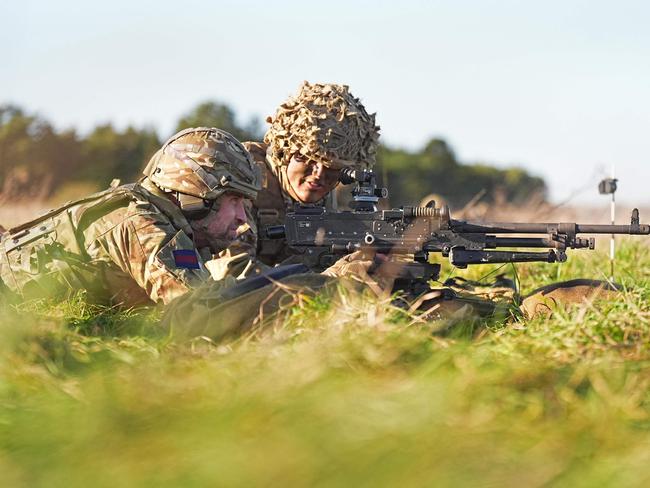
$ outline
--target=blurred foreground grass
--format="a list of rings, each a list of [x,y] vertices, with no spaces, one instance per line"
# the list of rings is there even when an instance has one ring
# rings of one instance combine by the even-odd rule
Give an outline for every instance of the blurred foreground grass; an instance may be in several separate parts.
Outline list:
[[[602,486],[647,486],[650,481],[650,260],[647,246],[628,240],[620,252],[617,276],[627,289],[617,303],[585,304],[544,320],[458,325],[444,335],[432,335],[433,324],[413,324],[396,316],[386,304],[350,301],[335,309],[319,298],[310,301],[278,327],[225,344],[216,344],[205,338],[179,343],[159,329],[157,311],[123,313],[87,306],[82,299],[57,304],[33,303],[0,311],[0,486]],[[602,278],[608,267],[603,254],[573,252],[567,264],[517,266],[517,274],[525,290],[560,279],[579,277]],[[480,277],[493,268],[476,267],[463,276]]]

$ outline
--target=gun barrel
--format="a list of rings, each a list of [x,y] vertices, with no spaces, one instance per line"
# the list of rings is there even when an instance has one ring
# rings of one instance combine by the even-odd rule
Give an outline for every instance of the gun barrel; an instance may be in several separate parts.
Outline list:
[[[631,225],[609,225],[587,224],[576,224],[577,233],[594,234],[618,234],[641,235],[646,235],[650,234],[650,225],[645,224]]]
[[[650,234],[650,225],[645,224],[627,225],[612,225],[590,224],[564,223],[520,223],[498,222],[487,222],[483,223],[458,221],[452,220],[450,225],[451,229],[458,232],[479,233],[510,234],[522,233],[525,234],[550,234],[554,233],[587,234],[613,234],[646,235]]]

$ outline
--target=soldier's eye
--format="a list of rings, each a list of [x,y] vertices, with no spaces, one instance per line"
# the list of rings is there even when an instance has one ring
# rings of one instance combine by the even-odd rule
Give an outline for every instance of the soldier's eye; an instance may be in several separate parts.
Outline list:
[[[296,162],[303,164],[307,164],[307,163],[309,160],[304,156],[300,154],[295,154],[293,157]]]

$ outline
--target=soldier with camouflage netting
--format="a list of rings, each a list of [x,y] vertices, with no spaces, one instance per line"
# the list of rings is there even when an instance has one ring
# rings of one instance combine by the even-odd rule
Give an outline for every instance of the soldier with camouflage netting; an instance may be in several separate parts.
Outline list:
[[[247,223],[246,202],[256,197],[260,179],[258,168],[240,142],[227,132],[213,128],[196,128],[182,131],[170,138],[152,158],[145,171],[145,176],[139,183],[124,185],[69,203],[34,220],[7,231],[0,242],[0,275],[5,288],[22,297],[59,296],[85,289],[93,302],[133,306],[170,301],[212,278],[219,280],[232,276],[240,277],[253,273],[254,263],[233,245],[239,229]]]
[[[290,257],[292,253],[283,240],[273,240],[266,237],[265,229],[271,226],[284,224],[285,212],[296,203],[326,205],[327,198],[338,183],[341,169],[347,167],[370,169],[374,165],[380,128],[375,124],[375,115],[368,114],[362,103],[349,92],[348,86],[336,84],[311,84],[304,81],[296,96],[291,97],[280,106],[274,116],[267,119],[270,125],[262,143],[252,142],[244,143],[261,170],[262,178],[262,188],[254,202],[251,221],[256,228],[252,234],[257,236],[257,258],[268,265],[276,264]]]

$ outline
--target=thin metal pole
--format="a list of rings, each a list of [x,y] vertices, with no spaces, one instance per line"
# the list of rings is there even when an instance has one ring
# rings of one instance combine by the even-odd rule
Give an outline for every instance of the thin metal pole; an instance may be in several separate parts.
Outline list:
[[[610,280],[613,284],[614,280],[614,274],[615,252],[615,234],[612,234],[610,241]],[[615,196],[615,188],[612,193],[611,206],[610,208],[611,220],[612,225],[615,225],[615,211],[616,207]],[[616,183],[615,176],[615,166],[616,165],[612,164],[611,171],[611,177],[615,184]]]
[[[614,282],[614,273],[615,251],[615,235],[612,233],[610,243],[610,281]],[[612,193],[611,206],[611,222],[613,226],[615,223],[615,193]]]

